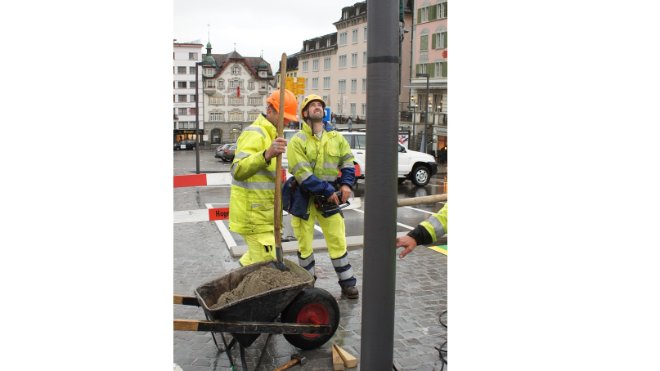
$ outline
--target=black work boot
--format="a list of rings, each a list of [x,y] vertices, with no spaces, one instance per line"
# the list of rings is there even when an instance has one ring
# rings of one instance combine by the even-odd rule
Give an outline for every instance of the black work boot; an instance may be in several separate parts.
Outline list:
[[[359,297],[359,293],[357,287],[355,286],[349,286],[345,287],[342,287],[342,295],[344,295],[349,299],[356,299]]]

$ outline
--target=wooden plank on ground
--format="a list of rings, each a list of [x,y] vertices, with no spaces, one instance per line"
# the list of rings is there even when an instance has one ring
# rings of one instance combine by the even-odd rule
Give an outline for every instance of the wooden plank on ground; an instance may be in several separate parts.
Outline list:
[[[332,352],[333,370],[335,371],[344,370],[344,363],[342,359],[334,345],[332,347]]]
[[[352,368],[357,366],[357,361],[356,357],[355,357],[342,348],[336,344],[334,344],[334,346],[339,354],[343,361],[345,366],[348,368]]]

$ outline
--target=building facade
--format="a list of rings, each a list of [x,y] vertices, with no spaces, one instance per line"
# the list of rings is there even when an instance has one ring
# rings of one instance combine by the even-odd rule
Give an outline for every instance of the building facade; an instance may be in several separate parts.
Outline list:
[[[211,144],[227,143],[236,141],[244,128],[250,125],[265,109],[267,96],[274,88],[274,79],[270,65],[261,57],[243,57],[236,51],[225,54],[211,54],[211,43],[207,43],[207,52],[204,56],[201,64],[203,77],[204,107],[203,115],[205,124],[204,129],[204,142]]]
[[[317,37],[303,41],[303,49],[297,53],[297,76],[305,79],[304,95],[315,94],[321,96],[337,118],[337,125],[342,128],[349,116],[355,127],[366,127],[367,117],[366,97],[367,81],[367,47],[368,41],[367,2],[364,1],[342,8],[340,19],[334,23],[337,32]],[[410,97],[409,82],[412,56],[410,42],[412,23],[412,0],[404,0],[401,29],[401,45],[400,106],[407,107]]]
[[[174,39],[173,52],[173,141],[178,142],[185,140],[196,140],[198,134],[202,133],[204,126],[203,118],[199,116],[199,132],[196,130],[198,110],[203,110],[203,103],[196,100],[199,95],[199,90],[196,80],[196,69],[197,63],[201,61],[202,55],[202,44],[194,42],[188,43],[178,43]]]
[[[448,109],[447,88],[447,16],[447,0],[424,0],[415,2],[412,38],[412,55],[411,98],[410,105],[414,111],[414,122],[418,123],[418,132],[423,133],[416,141],[420,149],[427,151],[445,151],[447,146],[447,113]],[[421,143],[423,137],[427,143]]]

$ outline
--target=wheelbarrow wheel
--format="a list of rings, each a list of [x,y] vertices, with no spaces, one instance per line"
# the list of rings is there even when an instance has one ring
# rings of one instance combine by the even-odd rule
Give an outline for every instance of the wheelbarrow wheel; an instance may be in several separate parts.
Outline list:
[[[331,332],[328,334],[285,334],[283,335],[289,343],[301,349],[306,350],[316,349],[324,344],[334,335],[339,323],[339,307],[334,297],[325,290],[317,288],[306,288],[286,307],[282,313],[282,323],[289,323],[307,324],[324,325],[331,325]]]

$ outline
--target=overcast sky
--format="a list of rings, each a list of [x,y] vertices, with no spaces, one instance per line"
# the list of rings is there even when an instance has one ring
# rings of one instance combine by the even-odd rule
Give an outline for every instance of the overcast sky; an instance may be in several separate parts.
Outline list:
[[[300,51],[304,40],[335,32],[337,28],[332,24],[341,18],[341,9],[346,6],[350,6],[359,1],[352,0],[336,0],[314,1],[292,0],[281,1],[261,0],[240,0],[236,1],[216,0],[174,0],[174,9],[173,38],[180,42],[199,40],[205,46],[210,37],[213,54],[222,54],[232,52],[235,42],[237,52],[244,56],[260,56],[263,49],[263,57],[270,64],[274,74],[278,70],[282,52],[289,55]]]

